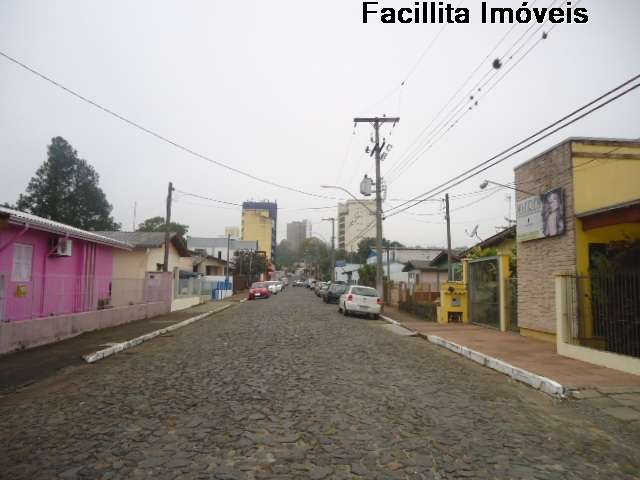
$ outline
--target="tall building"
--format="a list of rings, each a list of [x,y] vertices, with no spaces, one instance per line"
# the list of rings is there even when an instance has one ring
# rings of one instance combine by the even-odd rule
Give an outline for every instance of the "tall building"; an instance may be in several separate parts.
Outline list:
[[[358,243],[364,238],[376,236],[376,219],[375,214],[376,204],[375,200],[364,200],[360,201],[352,200],[348,200],[347,202],[338,204],[338,248],[351,252],[357,251]]]
[[[300,248],[305,239],[308,238],[309,223],[306,219],[302,221],[295,221],[287,224],[287,240],[290,244],[292,249],[296,251]]]
[[[225,236],[231,236],[231,238],[236,239],[240,239],[241,237],[241,231],[240,227],[234,226],[230,226],[232,227],[226,227],[225,230]]]
[[[266,256],[271,262],[275,262],[276,253],[277,211],[277,203],[269,202],[265,201],[259,202],[248,201],[243,203],[242,212],[242,239],[258,241],[259,249],[266,252]]]

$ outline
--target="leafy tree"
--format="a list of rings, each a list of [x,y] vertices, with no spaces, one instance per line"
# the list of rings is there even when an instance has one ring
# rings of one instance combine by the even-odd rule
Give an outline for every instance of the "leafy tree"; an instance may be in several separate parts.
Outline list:
[[[18,209],[49,219],[87,230],[118,230],[120,226],[111,215],[113,207],[107,200],[106,196],[99,186],[99,175],[91,165],[85,160],[78,158],[77,152],[63,137],[54,137],[48,147],[48,158],[38,169],[26,188],[26,193],[20,195],[17,204]]]
[[[259,277],[259,275],[267,272],[268,263],[265,255],[254,252],[236,251],[234,261],[236,274],[248,276],[252,280]]]
[[[375,248],[376,244],[376,239],[369,237],[361,240],[358,244],[357,253],[357,257],[358,261],[355,263],[365,263],[368,257],[371,250]],[[395,241],[390,241],[384,238],[382,240],[383,249],[385,247],[404,247],[404,245],[399,242]]]
[[[327,244],[315,237],[312,237],[305,240],[302,244],[299,251],[300,255],[307,265],[307,269],[306,273],[309,275],[315,276],[321,279],[329,279],[331,276],[331,271],[330,250]]]
[[[282,240],[277,247],[276,255],[277,261],[277,268],[280,269],[286,268],[290,270],[293,269],[294,265],[299,257],[292,247],[290,242],[286,240]]]
[[[365,264],[360,268],[358,269],[359,279],[359,283],[363,285],[371,286],[375,286],[376,280],[376,274],[377,272],[376,265],[369,264]]]
[[[183,224],[171,222],[166,226],[164,217],[156,216],[157,217],[152,217],[145,220],[139,224],[137,231],[146,232],[166,232],[164,231],[174,232],[181,236],[185,236],[188,231],[188,226]]]

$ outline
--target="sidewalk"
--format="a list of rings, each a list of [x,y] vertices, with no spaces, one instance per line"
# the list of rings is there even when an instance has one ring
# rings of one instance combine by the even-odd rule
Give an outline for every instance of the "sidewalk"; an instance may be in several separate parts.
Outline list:
[[[421,320],[408,313],[385,305],[385,315],[399,322],[405,327],[432,341],[436,336],[446,342],[434,342],[442,345],[450,342],[534,374],[556,382],[575,398],[596,398],[614,395],[619,403],[610,407],[623,405],[636,407],[640,420],[640,376],[630,374],[565,357],[556,353],[555,344],[545,342],[511,333],[501,332],[491,329],[473,325],[452,324],[444,325]],[[600,401],[604,406],[606,402]]]
[[[89,354],[107,347],[169,326],[183,321],[200,314],[216,310],[225,305],[238,303],[239,299],[234,296],[224,301],[210,302],[187,309],[152,318],[129,323],[115,327],[85,333],[75,337],[55,343],[35,348],[0,356],[0,395],[8,393],[18,388],[46,378],[67,367],[86,364],[81,356]]]

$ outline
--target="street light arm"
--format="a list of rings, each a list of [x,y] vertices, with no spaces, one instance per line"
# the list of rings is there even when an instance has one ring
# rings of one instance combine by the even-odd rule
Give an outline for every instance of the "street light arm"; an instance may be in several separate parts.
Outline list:
[[[500,187],[509,189],[522,193],[533,196],[536,196],[537,194],[519,189],[515,187],[499,183],[494,181],[488,180],[484,180],[480,185],[480,189],[484,190],[488,185],[488,184],[492,184]]]
[[[336,189],[340,190],[344,192],[350,196],[368,210],[372,215],[376,215],[376,212],[370,209],[368,205],[367,205],[354,195],[343,187],[330,185],[321,185],[321,188],[330,189]]]

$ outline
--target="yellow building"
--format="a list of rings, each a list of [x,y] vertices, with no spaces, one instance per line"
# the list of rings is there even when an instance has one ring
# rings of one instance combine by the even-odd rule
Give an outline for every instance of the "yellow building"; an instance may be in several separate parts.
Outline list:
[[[276,233],[277,229],[277,204],[269,202],[244,202],[242,213],[242,240],[258,241],[258,250],[265,252],[267,259],[271,262],[275,262]]]

